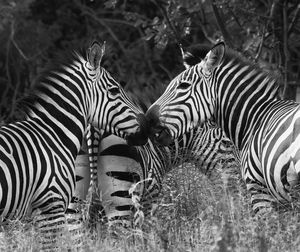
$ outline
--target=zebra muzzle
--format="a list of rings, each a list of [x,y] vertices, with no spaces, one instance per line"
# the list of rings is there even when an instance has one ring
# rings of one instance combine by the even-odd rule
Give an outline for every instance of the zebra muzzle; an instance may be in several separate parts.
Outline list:
[[[149,138],[154,142],[157,144],[161,145],[166,146],[170,145],[173,141],[173,138],[170,131],[167,127],[163,125],[163,121],[161,119],[160,106],[158,105],[152,105],[154,106],[150,107],[146,114],[147,122],[148,120],[149,134]]]
[[[163,146],[167,146],[171,144],[173,142],[173,138],[170,131],[167,127],[161,125],[151,129],[151,137],[150,137],[155,143]]]
[[[144,114],[142,113],[141,113],[137,115],[137,120],[139,124],[140,125],[138,130],[134,133],[129,135],[126,140],[127,140],[127,144],[130,146],[138,146],[146,144],[148,140],[149,130],[149,125]]]

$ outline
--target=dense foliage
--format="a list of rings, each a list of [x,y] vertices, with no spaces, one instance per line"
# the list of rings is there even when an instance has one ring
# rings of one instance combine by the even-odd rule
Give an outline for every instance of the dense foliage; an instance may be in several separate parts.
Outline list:
[[[106,60],[104,64],[118,79],[127,83],[126,88],[134,93],[148,105],[162,92],[166,83],[183,69],[180,60],[181,55],[179,44],[184,47],[196,43],[208,43],[213,44],[219,40],[224,40],[227,44],[268,69],[275,71],[282,80],[283,86],[283,96],[290,98],[295,98],[295,89],[300,77],[300,23],[299,4],[297,0],[191,0],[154,0],[144,1],[122,0],[39,0],[0,0],[0,29],[1,33],[0,64],[0,120],[13,120],[16,107],[16,102],[24,93],[30,89],[39,73],[54,56],[62,51],[79,47],[94,39],[107,42]]]

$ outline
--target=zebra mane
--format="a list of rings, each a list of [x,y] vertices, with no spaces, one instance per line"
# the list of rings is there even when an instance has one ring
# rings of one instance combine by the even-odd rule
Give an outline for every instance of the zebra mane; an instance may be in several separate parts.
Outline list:
[[[274,90],[277,89],[277,93],[279,96],[279,91],[280,83],[278,74],[273,73],[266,70],[262,68],[259,64],[254,62],[250,60],[240,53],[226,46],[225,54],[224,59],[227,62],[234,61],[242,66],[248,66],[250,71],[256,71],[263,74],[267,78],[268,78],[274,87]],[[205,57],[207,53],[208,53],[212,46],[207,44],[196,44],[190,46],[183,50],[182,59],[183,57],[183,63],[186,67],[190,67],[195,65],[201,62]]]
[[[53,59],[49,60],[45,67],[40,72],[33,82],[30,89],[26,91],[24,95],[17,102],[17,114],[19,114],[18,120],[24,120],[29,114],[31,110],[35,105],[37,101],[43,94],[46,86],[49,82],[48,77],[55,72],[60,72],[65,71],[63,66],[67,66],[80,59],[87,60],[87,50],[83,47],[79,47],[76,49],[72,49],[64,51],[59,51],[59,53],[55,53]]]
[[[277,96],[279,96],[280,80],[279,76],[273,72],[268,71],[264,69],[257,63],[250,60],[240,53],[228,47],[226,47],[225,54],[223,60],[224,63],[229,63],[227,62],[233,61],[238,64],[242,67],[247,66],[249,67],[249,71],[254,71],[258,73],[262,74],[263,77],[268,80],[265,85],[271,85],[272,90],[276,91]]]
[[[53,72],[62,71],[64,66],[67,66],[80,59],[88,60],[87,59],[87,51],[88,47],[76,47],[78,48],[67,49],[69,50],[55,52],[53,58],[49,60],[45,66],[38,75],[35,81],[34,82],[33,90],[39,86],[41,82],[41,80],[44,80],[47,76]]]

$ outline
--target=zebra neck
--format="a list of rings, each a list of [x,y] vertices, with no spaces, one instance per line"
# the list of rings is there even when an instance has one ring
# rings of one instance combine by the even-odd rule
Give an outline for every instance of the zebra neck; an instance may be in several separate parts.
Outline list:
[[[40,92],[35,96],[34,101],[29,107],[29,113],[27,113],[27,119],[37,124],[40,129],[49,133],[59,142],[61,142],[64,147],[70,151],[72,156],[75,158],[79,152],[87,123],[85,114],[82,110],[82,105],[79,106],[78,100],[83,101],[82,97],[78,98],[65,90],[60,89],[58,94],[58,90],[50,86],[44,92]]]
[[[217,123],[233,142],[237,148],[241,149],[245,143],[247,143],[250,134],[263,119],[271,104],[277,101],[278,93],[276,80],[271,78],[265,73],[249,66],[235,66],[232,61],[220,68],[216,74],[216,87],[215,89],[217,93],[216,115]]]

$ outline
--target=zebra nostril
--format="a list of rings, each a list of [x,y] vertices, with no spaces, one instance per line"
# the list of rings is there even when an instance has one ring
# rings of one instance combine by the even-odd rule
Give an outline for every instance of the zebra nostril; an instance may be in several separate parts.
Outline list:
[[[166,146],[170,145],[173,141],[170,130],[166,127],[161,125],[151,129],[150,139],[156,143],[160,145]]]

